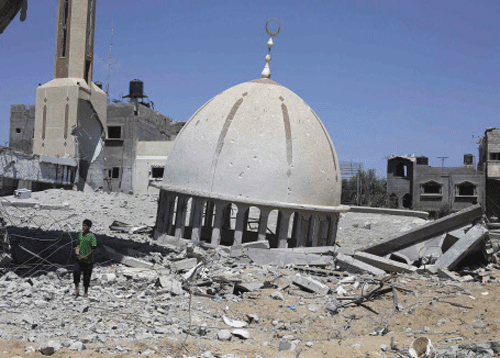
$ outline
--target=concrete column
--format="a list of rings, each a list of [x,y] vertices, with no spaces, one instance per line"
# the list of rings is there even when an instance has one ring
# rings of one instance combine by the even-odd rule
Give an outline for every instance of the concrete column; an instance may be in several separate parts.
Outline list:
[[[203,198],[193,197],[191,208],[191,229],[192,227],[191,236],[191,240],[196,243],[199,243],[201,239],[202,214],[203,208]]]
[[[187,208],[187,204],[189,197],[183,195],[179,195],[177,204],[176,213],[175,234],[175,238],[179,239],[183,237],[184,235],[185,225],[185,221]]]
[[[318,242],[318,246],[326,246],[328,233],[329,223],[327,219],[324,215],[320,215],[319,218],[319,223]]]
[[[309,220],[309,226],[307,243],[310,243],[312,247],[314,247],[318,246],[318,241],[319,221],[317,215],[312,215]]]
[[[299,247],[301,228],[302,222],[302,218],[299,212],[295,212],[293,216],[292,236],[292,239],[295,243],[295,247]]]
[[[167,191],[165,191],[165,195],[162,197],[160,197],[159,203],[163,208],[163,215],[161,219],[162,221],[162,233],[168,234],[168,231],[171,225],[172,219],[173,204],[175,196],[175,194]]]
[[[290,219],[292,212],[290,211],[280,211],[279,215],[280,219],[278,220],[279,222],[278,233],[278,248],[287,248],[288,246],[287,240],[288,238],[289,225]]]
[[[329,226],[327,240],[327,246],[333,246],[335,245],[337,230],[339,214],[334,214],[329,217]]]
[[[311,214],[302,212],[300,213],[299,214],[299,222],[297,228],[297,247],[306,247],[308,244],[308,233],[309,227],[310,215]]]
[[[245,218],[248,218],[247,213],[249,209],[249,206],[244,204],[237,204],[238,209],[236,217],[236,223],[235,227],[234,236],[233,246],[241,245],[243,240],[243,235],[246,230],[245,223]]]
[[[212,246],[216,246],[220,245],[221,237],[221,231],[223,226],[224,216],[225,210],[228,204],[224,202],[216,201],[215,204],[215,220],[212,231],[211,244]]]
[[[227,204],[224,209],[223,226],[222,226],[224,229],[231,230],[231,218],[232,204]]]
[[[164,190],[160,190],[160,193],[158,201],[158,207],[154,232],[154,238],[155,240],[165,232],[165,228],[164,215],[166,210],[166,206],[164,205],[166,201],[166,191]]]
[[[167,206],[168,213],[165,218],[166,222],[166,231],[167,235],[172,235],[175,228],[173,221],[175,210],[176,198],[176,194],[174,193],[169,193],[168,208]]]
[[[259,220],[258,233],[258,241],[264,241],[266,240],[267,228],[269,214],[271,210],[270,208],[259,208],[260,212]]]

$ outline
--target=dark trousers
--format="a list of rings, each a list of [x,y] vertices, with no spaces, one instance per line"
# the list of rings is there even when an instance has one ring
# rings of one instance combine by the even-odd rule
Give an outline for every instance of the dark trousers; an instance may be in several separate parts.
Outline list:
[[[92,264],[81,262],[77,260],[75,266],[73,274],[74,278],[74,281],[75,285],[79,285],[81,276],[82,272],[83,274],[83,285],[86,290],[90,285],[91,276],[92,272],[93,264]]]

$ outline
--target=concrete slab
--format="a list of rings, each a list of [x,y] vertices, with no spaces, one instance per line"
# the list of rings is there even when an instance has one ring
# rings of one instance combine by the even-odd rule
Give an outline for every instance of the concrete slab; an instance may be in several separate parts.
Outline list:
[[[401,234],[395,235],[381,242],[365,247],[361,251],[381,256],[385,255],[392,252],[400,250],[428,239],[459,228],[463,226],[471,223],[478,219],[483,215],[483,211],[480,205],[476,204],[468,208],[436,220],[424,225]]]
[[[181,260],[172,262],[172,268],[173,268],[177,271],[188,270],[192,268],[197,265],[198,260],[195,258],[189,258]]]
[[[363,252],[357,252],[352,256],[356,259],[383,270],[387,272],[403,272],[412,273],[416,271],[416,267],[386,258]]]
[[[275,249],[262,249],[248,248],[245,253],[252,261],[259,265],[268,265],[282,267],[292,264],[298,265],[321,266],[328,266],[333,264],[333,257],[308,254],[293,253],[274,250]]]
[[[350,256],[340,253],[338,253],[336,257],[336,264],[348,272],[355,273],[369,273],[377,276],[381,275],[385,275],[386,273],[385,271],[378,268],[356,259]]]
[[[462,259],[468,255],[479,244],[488,236],[488,230],[482,225],[476,225],[469,230],[469,231],[452,246],[435,262],[434,266],[436,269],[443,268],[450,269],[454,269]]]
[[[139,268],[153,268],[154,264],[152,263],[117,253],[115,250],[107,246],[103,245],[104,250],[107,258],[123,264],[130,267]]]

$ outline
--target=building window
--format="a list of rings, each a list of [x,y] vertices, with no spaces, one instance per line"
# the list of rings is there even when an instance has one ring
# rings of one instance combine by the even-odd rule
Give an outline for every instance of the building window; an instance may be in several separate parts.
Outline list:
[[[438,183],[434,181],[428,181],[430,182],[422,183],[420,185],[420,189],[421,195],[436,196],[442,196],[442,184]]]
[[[150,171],[150,177],[151,179],[160,180],[163,178],[164,172],[164,167],[152,167]]]
[[[470,182],[462,182],[464,183],[460,183],[455,186],[455,195],[458,196],[469,196],[467,197],[473,196],[477,196],[477,185],[474,184]]]
[[[395,176],[400,177],[408,177],[408,165],[406,165],[403,163],[399,163],[396,165],[396,169]]]
[[[120,176],[120,167],[112,167],[114,168],[107,169],[107,175],[106,175],[108,179],[118,179]]]
[[[62,23],[61,42],[61,50],[60,57],[66,57],[66,51],[68,32],[68,28],[69,6],[69,0],[65,0],[64,2],[63,9],[63,19]]]
[[[17,134],[21,133],[21,128],[17,128],[15,129],[16,133],[19,133]]]
[[[498,152],[490,152],[489,155],[490,156],[490,160],[500,160],[500,153]]]
[[[108,126],[108,139],[122,139],[121,126]]]

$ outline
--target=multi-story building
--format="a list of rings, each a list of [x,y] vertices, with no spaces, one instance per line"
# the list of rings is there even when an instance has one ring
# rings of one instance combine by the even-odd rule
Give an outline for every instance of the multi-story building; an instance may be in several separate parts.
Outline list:
[[[475,168],[473,155],[467,153],[464,157],[464,165],[460,167],[430,167],[428,158],[423,156],[417,157],[413,155],[393,155],[388,158],[387,173],[387,188],[392,200],[400,208],[407,208],[432,212],[461,210],[473,204],[479,203],[484,207],[486,200],[484,171],[480,168]]]
[[[478,167],[481,167],[485,174],[485,179],[486,201],[485,209],[488,216],[493,216],[500,217],[500,129],[494,128],[487,128],[484,137],[481,138],[479,148],[479,160]]]
[[[185,122],[172,122],[170,118],[154,110],[148,101],[144,101],[143,82],[139,80],[132,80],[130,84],[129,102],[107,103],[107,124],[104,130],[105,134],[104,145],[99,155],[100,160],[96,160],[87,174],[86,181],[89,186],[94,189],[101,188],[106,191],[115,191],[141,193],[154,192],[158,190],[148,185],[162,179],[166,159],[176,135],[182,127]],[[35,106],[11,105],[11,112],[9,148],[25,154],[33,154],[34,125],[35,121]],[[11,193],[17,187],[17,181],[5,180],[3,194]],[[46,187],[31,186],[33,190],[40,190]]]

